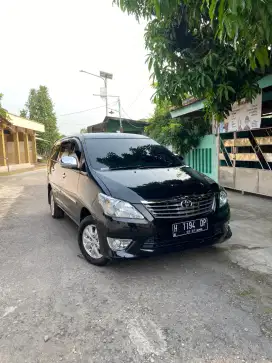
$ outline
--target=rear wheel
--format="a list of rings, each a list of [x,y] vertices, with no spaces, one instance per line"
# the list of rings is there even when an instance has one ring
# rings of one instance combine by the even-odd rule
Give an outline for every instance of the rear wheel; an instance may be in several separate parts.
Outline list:
[[[86,216],[88,217],[84,218],[80,225],[78,235],[78,240],[79,246],[83,255],[88,262],[100,266],[104,266],[110,261],[100,253],[100,243],[97,228],[91,216]]]
[[[64,217],[64,213],[62,209],[59,207],[55,201],[54,194],[53,196],[53,192],[51,189],[50,194],[50,204],[51,216],[55,219],[63,218]]]

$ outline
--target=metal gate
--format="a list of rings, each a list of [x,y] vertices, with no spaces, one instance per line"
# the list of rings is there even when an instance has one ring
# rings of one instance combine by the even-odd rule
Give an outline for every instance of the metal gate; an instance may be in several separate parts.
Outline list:
[[[220,184],[226,187],[247,192],[265,195],[268,196],[272,196],[272,127],[265,128],[221,134],[220,144],[219,165]]]

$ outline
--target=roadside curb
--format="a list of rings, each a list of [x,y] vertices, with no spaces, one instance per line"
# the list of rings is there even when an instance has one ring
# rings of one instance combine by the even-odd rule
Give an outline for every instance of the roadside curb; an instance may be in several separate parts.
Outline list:
[[[2,177],[6,177],[20,175],[25,173],[29,173],[34,172],[40,170],[44,170],[46,169],[46,165],[41,165],[43,166],[39,166],[31,168],[16,170],[8,172],[4,172],[0,173],[0,178]]]

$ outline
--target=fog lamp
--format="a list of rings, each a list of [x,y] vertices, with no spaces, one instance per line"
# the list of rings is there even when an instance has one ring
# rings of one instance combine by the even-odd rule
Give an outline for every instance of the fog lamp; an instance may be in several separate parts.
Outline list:
[[[113,238],[107,237],[108,244],[110,248],[114,251],[120,251],[125,249],[129,246],[132,241],[132,239],[125,239]]]

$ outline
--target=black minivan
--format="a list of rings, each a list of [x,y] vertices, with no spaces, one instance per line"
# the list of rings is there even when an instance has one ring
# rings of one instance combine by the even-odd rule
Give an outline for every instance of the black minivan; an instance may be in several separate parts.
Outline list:
[[[91,133],[65,138],[55,143],[48,164],[48,198],[53,218],[61,218],[66,214],[79,226],[78,241],[83,255],[90,262],[96,265],[105,265],[109,260],[117,258],[132,258],[162,252],[177,250],[183,247],[219,243],[231,237],[231,231],[229,226],[230,212],[226,191],[210,178],[185,165],[181,159],[147,136],[121,133]]]

